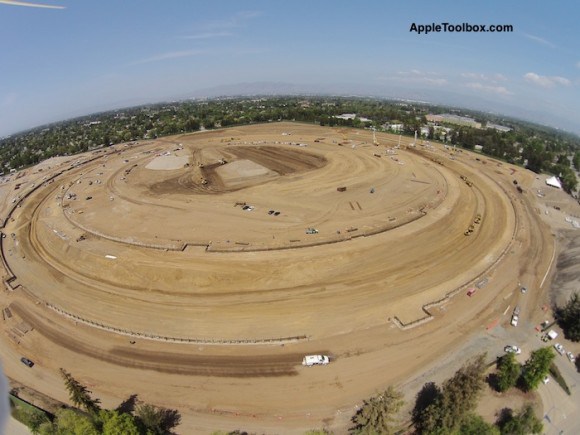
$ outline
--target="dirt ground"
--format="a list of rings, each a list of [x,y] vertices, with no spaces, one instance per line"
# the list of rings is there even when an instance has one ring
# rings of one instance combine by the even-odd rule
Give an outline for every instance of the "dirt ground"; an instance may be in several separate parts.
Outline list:
[[[458,350],[481,339],[488,347],[502,349],[487,337],[508,330],[511,311],[517,303],[522,307],[519,331],[529,331],[543,318],[558,240],[552,234],[533,189],[538,180],[530,172],[471,153],[403,138],[397,150],[398,137],[377,133],[378,145],[373,145],[372,132],[289,123],[274,123],[185,135],[112,147],[60,162],[41,172],[34,168],[0,186],[5,204],[0,215],[6,222],[1,245],[5,271],[5,289],[0,296],[3,313],[2,355],[8,376],[60,401],[68,401],[57,370],[63,366],[101,398],[104,406],[114,407],[134,393],[143,401],[178,410],[183,417],[178,433],[209,433],[213,430],[241,429],[263,433],[298,433],[325,426],[341,434],[361,400],[392,383],[413,394],[417,378],[445,360],[458,362]],[[329,354],[331,365],[304,369],[300,364],[304,354]],[[179,157],[179,166],[147,166],[164,154]],[[24,355],[37,362],[32,370],[17,361]],[[524,282],[530,290],[523,300],[519,288]],[[21,198],[11,203],[17,182]],[[526,188],[523,194],[516,190],[513,179]],[[467,288],[479,288],[472,297],[466,296]]]

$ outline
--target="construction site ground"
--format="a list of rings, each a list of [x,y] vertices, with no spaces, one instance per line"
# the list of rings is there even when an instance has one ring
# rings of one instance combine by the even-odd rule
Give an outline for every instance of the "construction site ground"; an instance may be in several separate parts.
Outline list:
[[[517,334],[529,333],[545,317],[557,249],[563,246],[554,235],[565,216],[578,214],[578,206],[562,193],[552,199],[537,195],[538,189],[547,190],[532,172],[467,151],[387,134],[369,131],[331,128],[295,123],[272,123],[189,134],[112,146],[78,156],[54,159],[12,175],[0,187],[0,218],[5,221],[1,246],[5,273],[0,301],[3,311],[1,356],[9,377],[59,401],[68,402],[58,368],[66,368],[110,408],[134,394],[142,401],[180,411],[182,418],[179,434],[241,429],[263,433],[298,433],[323,426],[342,433],[360,401],[389,385],[403,387],[411,402],[422,375],[448,362],[450,369],[479,349],[474,342],[501,353],[504,343],[491,338],[512,333],[509,324],[513,307],[522,307]],[[327,354],[331,359],[329,366],[306,368],[300,364],[306,354]],[[33,369],[20,364],[21,355],[35,361]],[[547,200],[557,201],[561,210],[550,209]],[[524,296],[519,289],[524,284],[529,290]]]

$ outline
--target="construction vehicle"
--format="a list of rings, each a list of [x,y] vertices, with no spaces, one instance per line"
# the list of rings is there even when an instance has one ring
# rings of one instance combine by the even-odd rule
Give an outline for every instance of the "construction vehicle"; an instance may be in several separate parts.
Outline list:
[[[307,234],[318,234],[318,230],[314,228],[307,228],[305,232]]]

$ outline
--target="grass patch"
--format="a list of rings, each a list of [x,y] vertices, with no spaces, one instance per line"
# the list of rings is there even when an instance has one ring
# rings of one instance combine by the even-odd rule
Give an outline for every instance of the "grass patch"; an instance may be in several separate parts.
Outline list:
[[[554,363],[551,363],[549,371],[552,376],[554,379],[568,395],[571,395],[571,392],[566,382],[558,368]]]
[[[49,414],[41,409],[34,406],[27,402],[20,399],[10,393],[9,398],[10,400],[11,414],[14,418],[25,425],[32,430],[39,427],[42,423],[51,421]]]

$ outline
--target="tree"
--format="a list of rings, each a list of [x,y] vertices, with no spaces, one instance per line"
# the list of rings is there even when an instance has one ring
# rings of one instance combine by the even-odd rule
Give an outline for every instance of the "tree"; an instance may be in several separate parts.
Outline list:
[[[458,433],[461,435],[500,435],[500,430],[492,424],[485,422],[481,416],[473,414],[468,414],[460,426]]]
[[[510,435],[521,435],[538,434],[542,432],[543,428],[542,422],[535,414],[532,405],[528,404],[522,408],[518,414],[514,415],[511,409],[504,413],[503,420],[497,423],[500,427],[501,434]]]
[[[403,397],[402,393],[389,386],[384,392],[365,401],[363,405],[353,417],[352,420],[355,425],[351,428],[350,432],[354,434],[391,434],[395,433],[395,420],[394,416],[399,412],[404,403]]]
[[[442,390],[431,403],[419,415],[416,422],[416,429],[422,433],[432,434],[451,433],[457,430],[467,417],[469,413],[475,409],[481,391],[484,385],[485,358],[487,354],[481,354],[472,362],[464,366],[456,372],[454,376],[444,382]]]
[[[532,352],[530,357],[525,364],[522,371],[523,373],[521,378],[522,388],[526,391],[535,390],[543,378],[548,374],[551,362],[555,356],[550,347],[545,347]]]
[[[515,386],[521,373],[521,368],[515,359],[515,355],[512,353],[507,353],[499,359],[497,369],[497,387],[500,392],[505,392],[510,388]]]
[[[576,342],[580,341],[580,299],[578,294],[576,291],[570,298],[567,304],[563,307],[556,309],[556,316],[558,323],[564,331],[566,338]]]
[[[118,411],[102,410],[99,413],[99,418],[102,423],[102,435],[140,435],[140,432],[133,416],[129,414],[119,413]]]
[[[155,435],[163,435],[166,431],[164,424],[164,416],[163,409],[154,406],[149,404],[141,404],[135,409],[135,414],[142,426],[146,429],[147,433]]]
[[[99,435],[100,433],[95,427],[92,420],[88,417],[72,409],[63,409],[58,411],[55,417],[55,421],[52,423],[46,423],[41,425],[38,432],[41,435]]]
[[[438,400],[442,393],[440,387],[433,382],[427,382],[417,394],[414,408],[412,412],[412,418],[415,429],[420,433],[426,429],[423,425],[432,426],[429,422],[429,417],[426,413],[426,409],[437,400]]]
[[[88,389],[73,378],[72,375],[62,368],[61,367],[60,372],[64,380],[66,389],[68,390],[71,402],[78,407],[82,407],[90,413],[95,414],[100,410],[100,399],[92,399],[90,395],[92,393]]]

